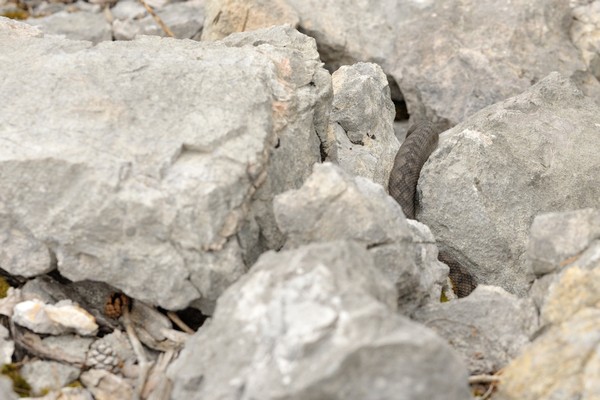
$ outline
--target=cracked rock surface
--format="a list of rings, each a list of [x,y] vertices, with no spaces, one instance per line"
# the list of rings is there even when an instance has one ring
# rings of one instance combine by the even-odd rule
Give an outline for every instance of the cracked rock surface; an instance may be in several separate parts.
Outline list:
[[[364,246],[354,242],[339,241],[306,245],[293,250],[264,253],[246,275],[228,289],[219,300],[213,320],[190,339],[180,357],[167,372],[174,385],[173,400],[207,399],[282,399],[291,400],[346,399],[430,399],[463,400],[469,397],[467,386],[461,383],[466,376],[465,365],[443,340],[429,330],[395,313],[396,297],[394,287],[374,266],[374,259]]]
[[[309,166],[320,158],[316,130],[326,128],[316,117],[328,103],[319,103],[330,95],[330,76],[321,67],[313,40],[283,26],[258,34],[263,42],[253,45],[251,36],[231,37],[226,44],[205,44],[147,37],[131,42],[107,43],[92,47],[90,43],[16,33],[0,34],[0,68],[5,71],[0,112],[2,145],[0,151],[0,216],[10,245],[3,247],[4,270],[31,276],[57,267],[61,274],[73,280],[90,279],[107,282],[136,298],[171,309],[183,308],[195,300],[214,301],[223,289],[246,271],[243,246],[254,248],[261,232],[268,242],[278,240],[269,211],[263,205],[275,193],[298,186],[310,171]],[[15,256],[24,246],[36,249],[30,256],[34,270],[21,270],[22,261]],[[242,241],[235,236],[244,228]]]
[[[336,240],[353,240],[366,245],[375,262],[376,267],[396,286],[400,310],[407,315],[422,304],[439,301],[440,292],[448,275],[448,268],[437,260],[437,250],[432,234],[426,226],[415,221],[409,224],[397,203],[378,185],[368,179],[350,175],[333,163],[315,164],[311,175],[300,189],[286,192],[277,196],[274,201],[275,214],[278,225],[287,238],[285,248],[294,248],[305,244]]]
[[[438,245],[472,273],[480,283],[496,285],[518,295],[525,295],[534,277],[526,257],[529,229],[534,217],[541,213],[597,206],[600,195],[600,160],[595,149],[600,146],[600,107],[586,96],[568,79],[557,73],[553,73],[521,94],[482,110],[466,121],[441,134],[439,145],[424,166],[419,179],[418,194],[421,208],[416,217],[429,227],[438,241]]]

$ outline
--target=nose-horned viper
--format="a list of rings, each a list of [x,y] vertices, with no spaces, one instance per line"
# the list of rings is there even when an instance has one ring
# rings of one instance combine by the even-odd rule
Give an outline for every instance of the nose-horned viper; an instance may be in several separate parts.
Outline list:
[[[391,172],[388,186],[390,195],[400,204],[407,218],[415,219],[417,202],[416,189],[421,169],[438,144],[440,129],[429,122],[423,122],[410,126],[405,139],[396,155],[393,167]],[[475,278],[461,265],[453,260],[447,253],[439,252],[438,259],[448,265],[450,269],[449,277],[454,287],[455,293],[460,297],[464,297],[471,293],[477,285]]]

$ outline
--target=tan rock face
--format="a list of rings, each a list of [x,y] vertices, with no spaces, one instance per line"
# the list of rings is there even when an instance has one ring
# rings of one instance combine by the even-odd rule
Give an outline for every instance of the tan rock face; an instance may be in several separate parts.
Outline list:
[[[574,399],[598,399],[598,377],[597,373],[600,369],[600,359],[598,355],[598,346],[600,346],[600,309],[587,307],[581,310],[566,321],[553,327],[539,338],[508,366],[504,370],[497,399],[506,400]]]
[[[206,15],[205,24],[202,35],[202,40],[212,41],[221,39],[232,33],[250,31],[262,28],[266,28],[278,25],[288,24],[295,28],[298,24],[299,20],[298,13],[284,0],[260,0],[256,1],[238,0],[214,0],[208,2],[205,9]]]
[[[573,399],[596,400],[600,398],[600,243],[596,234],[589,234],[597,228],[597,210],[585,209],[561,213],[550,213],[538,216],[532,226],[530,257],[535,262],[545,261],[537,271],[550,271],[549,265],[554,261],[554,270],[543,277],[547,285],[545,289],[543,283],[535,290],[541,309],[541,323],[543,328],[521,355],[512,361],[504,370],[497,400],[520,400]],[[543,261],[540,257],[544,248],[547,256]],[[577,255],[561,260],[575,250]]]

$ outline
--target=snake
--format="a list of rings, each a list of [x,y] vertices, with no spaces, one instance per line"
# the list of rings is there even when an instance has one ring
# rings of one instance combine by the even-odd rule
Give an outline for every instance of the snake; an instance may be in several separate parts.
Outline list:
[[[389,180],[388,189],[390,194],[401,207],[406,217],[410,219],[415,219],[416,211],[418,206],[417,199],[417,185],[422,167],[432,153],[437,147],[441,129],[430,121],[421,121],[411,126],[408,130],[406,136],[395,157]],[[468,272],[466,268],[456,261],[446,252],[440,251],[437,259],[446,264],[450,268],[449,277],[454,291],[458,297],[466,297],[476,288],[477,282],[474,276]]]

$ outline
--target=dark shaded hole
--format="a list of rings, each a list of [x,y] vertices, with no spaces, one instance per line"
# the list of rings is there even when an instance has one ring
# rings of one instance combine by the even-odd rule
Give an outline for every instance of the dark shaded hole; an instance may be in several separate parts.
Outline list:
[[[396,112],[394,121],[404,121],[408,120],[410,116],[408,112],[406,104],[404,100],[393,100]]]

